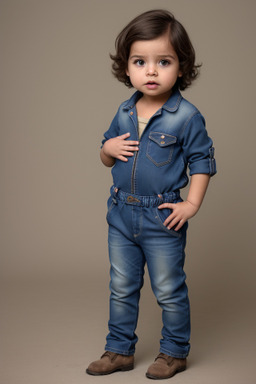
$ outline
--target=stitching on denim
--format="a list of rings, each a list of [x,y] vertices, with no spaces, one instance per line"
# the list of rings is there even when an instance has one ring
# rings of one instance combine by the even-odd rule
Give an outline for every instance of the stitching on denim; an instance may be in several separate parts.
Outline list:
[[[165,165],[171,162],[172,158],[172,156],[173,150],[170,150],[171,153],[170,154],[168,160],[164,162],[158,163],[150,157],[150,154],[149,156],[147,152],[146,156],[147,158],[152,161],[155,166],[160,167]]]
[[[124,110],[128,110],[133,108],[138,100],[139,98],[139,91],[135,92],[130,98],[130,99],[123,102],[120,107]],[[179,106],[183,98],[183,97],[180,92],[175,103],[176,104],[172,107],[166,106],[168,105],[163,105],[163,107],[162,108],[170,112],[175,112]]]
[[[137,165],[138,161],[137,162],[138,152],[136,152],[135,161],[133,176],[134,176],[133,179],[134,182],[133,183],[134,188],[133,193],[136,193],[137,189],[136,174],[137,169]]]
[[[121,190],[118,190],[118,194],[116,195],[116,199],[124,204],[148,207],[155,207],[162,203],[170,202],[174,202],[180,198],[180,194],[176,191],[174,192],[170,192],[163,195],[162,194],[162,199],[158,196],[157,195],[151,196],[142,196],[125,192]],[[134,200],[131,202],[127,201],[129,197],[134,197]]]
[[[180,104],[182,99],[183,98],[181,94],[180,94],[178,98],[174,107],[169,107],[164,105],[163,108],[170,112],[172,112],[176,111]]]
[[[147,144],[146,157],[152,161],[155,166],[159,167],[163,166],[171,162],[174,149],[174,145],[177,143],[171,144],[169,144],[170,148],[170,152],[167,160],[163,162],[156,162],[149,154],[149,147],[151,143],[151,139],[153,141],[151,138]],[[153,142],[156,143],[158,145],[155,141]]]
[[[138,100],[139,100],[141,96],[140,97],[141,92],[137,91],[130,97],[131,98],[127,100],[122,103],[121,106],[123,110],[128,110],[133,108]]]
[[[201,116],[201,113],[197,110],[196,110],[192,112],[187,119],[184,124],[183,129],[182,127],[180,135],[180,139],[181,141],[184,136],[185,129],[186,129],[188,125],[194,117],[198,115],[199,116]]]
[[[142,209],[140,209],[139,225],[139,232],[137,233],[133,233],[134,238],[136,238],[140,236],[142,231],[142,226],[143,220],[142,213]],[[132,217],[133,215],[134,209],[133,207],[135,206],[132,206]],[[139,213],[136,213],[136,217],[138,214]]]
[[[137,162],[138,152],[136,152],[133,158],[134,159],[132,168],[131,177],[131,187],[132,193],[135,193],[136,191],[136,177],[135,177],[137,166]],[[131,119],[137,133],[138,139],[139,139],[138,129],[138,125],[136,125],[134,120],[130,114],[129,113],[129,118]]]
[[[165,147],[176,143],[177,141],[177,137],[164,132],[155,131],[151,131],[149,135],[149,139],[156,143],[157,144],[161,147]],[[173,140],[166,143],[164,144],[166,145],[160,145],[157,139],[154,138],[155,135],[153,134],[158,134],[158,136],[162,135],[168,138]]]

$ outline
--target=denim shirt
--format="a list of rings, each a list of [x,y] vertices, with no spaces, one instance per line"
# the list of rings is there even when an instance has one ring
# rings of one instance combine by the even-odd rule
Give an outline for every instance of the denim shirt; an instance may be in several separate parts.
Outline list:
[[[139,91],[135,92],[130,99],[121,104],[108,130],[104,135],[102,145],[109,139],[130,132],[129,140],[139,141],[139,151],[135,152],[133,156],[129,157],[127,162],[116,159],[112,172],[114,186],[126,192],[143,196],[162,194],[179,191],[188,184],[187,167],[190,175],[197,174],[208,174],[212,177],[216,172],[216,165],[214,157],[214,148],[205,128],[205,120],[196,107],[182,97],[181,93],[176,89],[165,104],[151,117],[140,139],[138,133],[138,125],[136,107],[136,103],[142,95]]]

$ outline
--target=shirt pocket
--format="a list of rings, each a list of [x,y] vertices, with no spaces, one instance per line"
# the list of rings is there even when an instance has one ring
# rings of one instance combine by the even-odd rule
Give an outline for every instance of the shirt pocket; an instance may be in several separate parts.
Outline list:
[[[147,147],[147,151],[146,155],[155,165],[159,167],[167,164],[171,162],[175,143],[177,142],[177,138],[174,136],[165,133],[157,132],[151,132],[149,136],[149,139]]]

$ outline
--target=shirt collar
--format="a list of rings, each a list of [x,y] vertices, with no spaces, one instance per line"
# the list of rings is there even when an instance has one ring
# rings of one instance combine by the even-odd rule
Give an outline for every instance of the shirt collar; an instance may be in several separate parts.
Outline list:
[[[170,97],[162,107],[162,109],[164,109],[170,112],[174,112],[178,109],[182,99],[182,95],[178,89],[174,90]],[[133,108],[138,100],[142,97],[142,93],[140,91],[136,91],[131,97],[130,99],[125,102],[124,101],[123,108],[125,110],[129,110]]]

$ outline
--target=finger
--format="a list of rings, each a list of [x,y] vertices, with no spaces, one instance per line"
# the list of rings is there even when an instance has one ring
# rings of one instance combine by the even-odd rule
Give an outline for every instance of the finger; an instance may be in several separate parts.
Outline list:
[[[133,146],[138,146],[139,144],[139,142],[137,141],[129,141],[125,140],[124,145]]]
[[[186,218],[184,218],[180,215],[175,217],[174,216],[173,220],[172,220],[170,225],[168,225],[168,228],[172,228],[175,227],[175,230],[179,230],[183,225],[186,221]]]
[[[121,156],[134,156],[134,153],[129,151],[122,151]]]
[[[128,160],[125,156],[121,155],[120,155],[116,158],[124,162],[127,162]]]
[[[172,229],[174,226],[179,225],[177,224],[181,221],[179,219],[175,218],[172,220],[171,221],[167,226],[168,229]],[[174,229],[177,230],[177,227]]]
[[[140,149],[137,147],[130,146],[126,146],[123,148],[127,151],[137,151]]]
[[[174,218],[170,216],[172,215],[168,216],[167,218],[163,223],[163,225],[169,228],[169,227],[171,224],[169,223],[171,223],[173,219]]]
[[[181,229],[184,224],[185,224],[186,220],[182,219],[179,221],[179,223],[174,230],[177,231]]]
[[[176,213],[178,212],[172,211],[172,213],[166,218],[165,222],[167,227],[170,228],[171,228],[178,224],[179,222],[182,218],[182,216],[178,214]]]
[[[171,226],[175,225],[175,224],[178,220],[177,215],[173,210],[172,212],[165,220],[163,224],[166,226],[172,225]]]
[[[128,132],[122,135],[121,135],[117,137],[121,139],[125,139],[129,137],[130,137],[130,133]]]
[[[162,209],[166,208],[173,209],[175,206],[175,204],[171,203],[164,203],[160,205],[159,204],[158,209]]]

